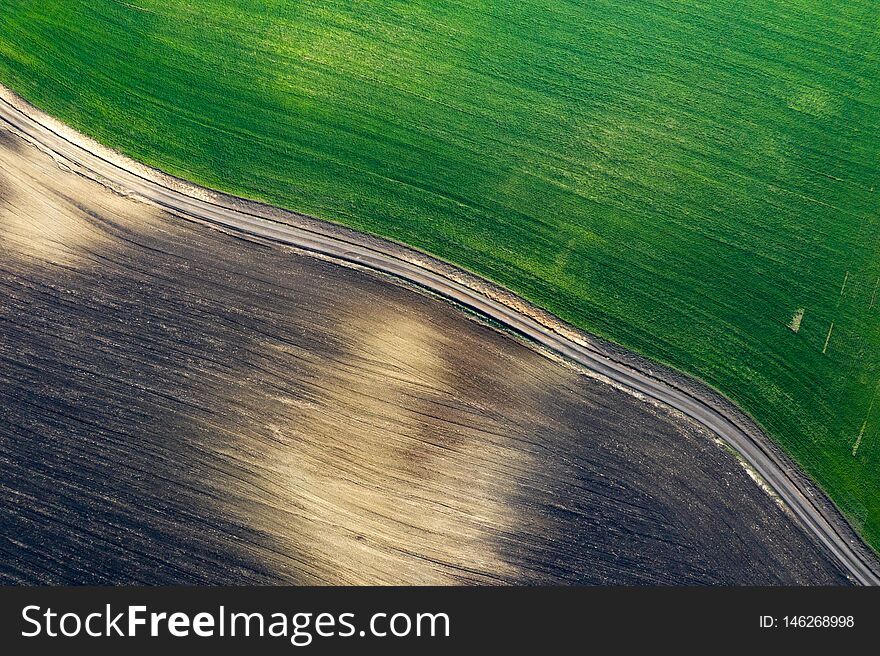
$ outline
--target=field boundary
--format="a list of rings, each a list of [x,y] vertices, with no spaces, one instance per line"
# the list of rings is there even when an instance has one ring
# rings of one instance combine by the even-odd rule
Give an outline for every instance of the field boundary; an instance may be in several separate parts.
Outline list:
[[[767,435],[753,419],[717,391],[701,381],[573,327],[499,285],[408,246],[294,212],[214,191],[140,164],[88,138],[29,104],[8,88],[0,85],[0,125],[51,155],[56,162],[119,193],[149,203],[182,218],[284,244],[342,262],[361,266],[411,282],[498,322],[529,341],[645,397],[685,415],[730,445],[779,497],[796,518],[838,562],[856,584],[880,585],[880,562],[833,503]]]

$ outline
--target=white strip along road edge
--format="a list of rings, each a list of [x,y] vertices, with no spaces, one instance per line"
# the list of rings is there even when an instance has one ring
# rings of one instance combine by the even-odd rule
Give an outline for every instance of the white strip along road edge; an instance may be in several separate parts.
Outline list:
[[[679,411],[727,442],[766,483],[809,532],[836,558],[853,582],[865,585],[880,585],[880,563],[834,506],[758,428],[743,415],[711,400],[717,393],[696,381],[690,386],[680,386],[630,362],[610,357],[595,346],[594,338],[538,311],[529,311],[530,304],[506,291],[491,294],[492,284],[417,251],[304,216],[209,190],[151,169],[106,148],[38,110],[0,84],[0,125],[52,155],[58,162],[117,191],[143,200],[185,219],[207,222],[228,230],[277,242],[391,275],[417,285],[491,319],[534,342],[615,383]]]

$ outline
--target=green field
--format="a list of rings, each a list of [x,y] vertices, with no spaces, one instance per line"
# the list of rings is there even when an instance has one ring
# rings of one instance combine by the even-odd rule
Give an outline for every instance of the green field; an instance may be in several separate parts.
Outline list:
[[[0,1],[0,79],[34,103],[105,143],[170,172],[230,192],[271,202],[412,244],[504,284],[572,323],[703,378],[749,411],[831,495],[876,549],[880,540],[880,351],[880,15],[873,0],[641,0],[595,1],[538,0],[359,2],[261,0]],[[788,326],[803,308],[798,332]]]

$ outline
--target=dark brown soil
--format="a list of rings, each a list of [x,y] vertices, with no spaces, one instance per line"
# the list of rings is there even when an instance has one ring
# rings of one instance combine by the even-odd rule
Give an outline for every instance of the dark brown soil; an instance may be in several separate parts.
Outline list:
[[[721,446],[693,425],[547,358],[455,309],[390,281],[174,219],[59,169],[51,159],[3,134],[0,153],[0,580],[9,583],[361,583],[838,583],[844,580],[834,563]]]

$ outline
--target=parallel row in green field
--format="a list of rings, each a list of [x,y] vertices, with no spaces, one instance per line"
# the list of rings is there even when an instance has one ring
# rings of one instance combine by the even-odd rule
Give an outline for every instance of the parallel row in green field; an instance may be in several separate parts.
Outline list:
[[[875,547],[880,545],[880,347],[880,169],[880,15],[870,0],[596,0],[444,0],[291,2],[284,0],[162,0],[0,1],[0,79],[72,125],[152,165],[214,187],[278,204],[415,245],[500,282],[576,324],[711,382],[755,416],[831,495]]]

